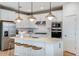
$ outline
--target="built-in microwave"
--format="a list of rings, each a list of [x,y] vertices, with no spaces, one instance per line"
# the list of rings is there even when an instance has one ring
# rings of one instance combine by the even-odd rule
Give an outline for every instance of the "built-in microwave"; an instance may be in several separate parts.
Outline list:
[[[60,22],[52,22],[52,27],[56,28],[60,28],[62,23]]]
[[[62,36],[62,22],[52,22],[51,29],[51,37],[54,38],[61,38]]]

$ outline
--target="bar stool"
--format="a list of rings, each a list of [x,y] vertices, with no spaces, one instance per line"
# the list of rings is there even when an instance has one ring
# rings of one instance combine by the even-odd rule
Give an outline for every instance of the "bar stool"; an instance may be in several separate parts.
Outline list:
[[[27,44],[23,44],[24,47],[32,47],[32,45]]]
[[[40,47],[32,46],[33,51],[34,50],[39,50],[43,48]]]
[[[22,46],[22,44],[18,43],[13,43],[18,46]]]

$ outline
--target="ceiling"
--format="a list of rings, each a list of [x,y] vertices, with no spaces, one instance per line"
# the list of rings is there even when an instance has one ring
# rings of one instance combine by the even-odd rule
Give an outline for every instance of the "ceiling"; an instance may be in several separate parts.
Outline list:
[[[33,2],[33,12],[37,12],[47,10],[49,10],[49,5],[50,7],[49,2]],[[30,8],[31,10],[31,2],[20,2],[21,9],[19,10],[30,13],[31,12]],[[18,2],[0,2],[0,5],[2,5],[12,8],[16,10],[18,9]],[[52,2],[51,5],[52,9],[59,6],[64,6],[62,5],[66,2]]]

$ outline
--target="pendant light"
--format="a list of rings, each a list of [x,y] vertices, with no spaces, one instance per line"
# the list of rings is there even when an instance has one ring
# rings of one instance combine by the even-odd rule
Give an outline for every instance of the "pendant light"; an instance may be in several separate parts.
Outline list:
[[[49,13],[46,17],[48,20],[52,20],[56,17],[52,14],[51,9],[51,2],[48,4],[50,4],[50,8]]]
[[[33,15],[33,2],[31,2],[31,15],[28,19],[32,22],[36,20],[36,19]]]
[[[20,16],[20,9],[21,7],[19,1],[18,4],[18,15],[16,19],[15,19],[17,23],[19,23],[23,20]]]

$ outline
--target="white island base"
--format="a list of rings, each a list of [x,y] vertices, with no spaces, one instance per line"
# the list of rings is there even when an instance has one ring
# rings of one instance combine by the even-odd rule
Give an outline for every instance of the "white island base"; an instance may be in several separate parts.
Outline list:
[[[30,38],[26,37],[24,38],[15,38],[15,42],[21,44],[21,45],[16,45],[15,43],[14,55],[19,56],[63,56],[63,43],[61,39],[57,39],[53,38],[54,39],[46,38]],[[32,45],[30,47],[26,47],[22,45],[24,44]],[[38,49],[33,49],[33,45],[34,46],[38,47]]]

